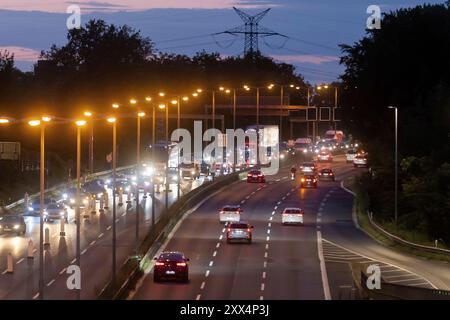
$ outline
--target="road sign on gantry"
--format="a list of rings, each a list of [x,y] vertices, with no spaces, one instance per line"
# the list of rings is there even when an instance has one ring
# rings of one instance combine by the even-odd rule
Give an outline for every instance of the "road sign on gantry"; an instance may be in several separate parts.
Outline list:
[[[19,160],[20,158],[20,153],[21,147],[20,142],[0,142],[0,160]]]

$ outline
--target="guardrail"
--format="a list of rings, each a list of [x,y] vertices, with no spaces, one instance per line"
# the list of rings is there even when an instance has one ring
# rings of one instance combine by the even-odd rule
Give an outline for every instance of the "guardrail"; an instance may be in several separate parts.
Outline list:
[[[186,212],[198,205],[201,201],[221,188],[239,179],[240,172],[236,172],[228,175],[218,177],[213,181],[206,182],[197,188],[184,195],[169,207],[167,211],[163,213],[144,239],[139,246],[137,256],[143,256],[141,260],[129,258],[119,269],[116,276],[116,284],[114,289],[111,281],[107,283],[98,295],[98,299],[122,299],[126,298],[127,294],[134,284],[135,280],[143,276],[143,271],[153,258],[154,255],[165,240],[170,232]]]
[[[44,193],[45,194],[49,193],[64,187],[68,185],[70,185],[74,184],[76,180],[72,179],[71,181],[61,183],[45,190]],[[112,170],[106,170],[104,171],[98,172],[91,175],[87,176],[87,181],[95,177],[99,177],[112,173]],[[5,206],[6,209],[11,209],[15,207],[24,203],[24,198],[12,203]],[[133,168],[135,166],[133,165],[129,165],[131,166],[126,166],[117,168],[116,171],[120,172],[121,171]],[[29,194],[29,199],[35,198],[39,196],[40,192],[30,195]]]
[[[374,222],[373,217],[373,212],[371,212],[367,211],[368,218],[371,225],[385,236],[394,241],[395,242],[405,245],[412,248],[429,252],[434,253],[449,255],[450,255],[450,250],[447,249],[428,246],[417,244],[410,242],[390,233]]]

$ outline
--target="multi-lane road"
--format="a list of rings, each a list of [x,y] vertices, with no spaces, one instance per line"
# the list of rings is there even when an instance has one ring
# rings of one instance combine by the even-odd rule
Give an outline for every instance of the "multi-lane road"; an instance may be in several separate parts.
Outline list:
[[[6,235],[0,235],[0,299],[38,299],[39,261],[38,245],[39,237],[39,218],[29,216],[25,217],[27,232],[24,236]],[[81,220],[81,264],[82,282],[81,299],[95,299],[100,291],[110,279],[112,262],[112,210],[107,210],[103,213],[99,213],[97,204],[97,211],[94,215],[88,212],[89,218]],[[76,299],[75,291],[68,290],[66,283],[68,276],[66,272],[68,266],[75,263],[76,245],[76,225],[74,221],[75,214],[73,210],[69,209],[69,223],[65,225],[65,236],[60,236],[60,220],[45,223],[44,227],[49,229],[49,244],[44,253],[45,266],[44,289],[44,299]],[[133,252],[136,244],[135,231],[136,219],[134,202],[127,205],[125,201],[128,197],[124,196],[124,206],[117,206],[116,220],[117,232],[117,266],[120,267]],[[144,238],[152,223],[151,210],[151,196],[144,199],[141,193],[140,202],[142,208],[140,216],[140,241]],[[163,189],[155,195],[155,215],[156,221],[165,208],[165,193]],[[202,184],[205,179],[201,176],[201,180],[183,181],[181,185],[181,194],[188,192]],[[177,185],[173,183],[170,187],[169,198],[169,205],[175,201],[177,196]],[[13,256],[14,264],[14,270],[12,274],[7,273],[7,256],[10,252]],[[33,260],[28,258],[28,243],[31,239],[34,244]],[[111,190],[109,190],[109,204],[112,204]]]
[[[341,187],[341,182],[357,174],[360,169],[355,169],[338,156],[332,164],[321,164],[322,168],[330,165],[336,173],[336,182],[320,182],[318,189],[300,189],[296,181],[291,181],[288,169],[281,170],[277,175],[268,177],[266,184],[253,184],[239,181],[220,190],[201,204],[197,209],[180,222],[172,237],[161,247],[161,251],[182,251],[190,260],[190,283],[153,282],[152,265],[130,295],[129,299],[186,299],[199,300],[222,299],[342,299],[355,298],[354,284],[350,265],[356,263],[380,265],[383,279],[390,282],[420,287],[450,289],[450,269],[447,264],[423,260],[398,252],[380,245],[355,226],[352,215],[352,195]],[[227,244],[224,226],[219,223],[218,210],[225,204],[240,204],[243,209],[242,217],[254,226],[252,244]],[[284,207],[303,207],[306,216],[304,226],[282,226],[281,213]]]

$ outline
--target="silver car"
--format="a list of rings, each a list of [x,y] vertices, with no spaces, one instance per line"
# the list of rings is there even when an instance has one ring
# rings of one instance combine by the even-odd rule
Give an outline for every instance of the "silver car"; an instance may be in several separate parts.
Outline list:
[[[67,224],[68,220],[68,215],[67,208],[63,205],[55,203],[54,203],[47,205],[47,206],[44,210],[44,221],[47,221],[46,222],[60,219],[64,219]]]

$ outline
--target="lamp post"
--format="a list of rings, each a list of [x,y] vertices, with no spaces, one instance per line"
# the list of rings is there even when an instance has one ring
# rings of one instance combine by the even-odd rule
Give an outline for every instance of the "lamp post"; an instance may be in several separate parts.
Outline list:
[[[140,203],[139,196],[140,180],[141,182],[140,175],[141,153],[141,118],[145,116],[145,112],[141,111],[137,113],[137,139],[136,162],[136,185],[137,183],[136,190],[136,226],[135,230],[136,240],[136,254],[138,254],[139,236],[139,219]]]
[[[45,181],[45,131],[46,123],[50,122],[51,118],[47,116],[43,116],[40,120],[33,120],[29,121],[29,125],[33,127],[40,126],[40,216],[39,223],[40,221],[39,230],[39,299],[42,300],[44,299],[44,236],[43,219],[44,203]]]
[[[154,103],[152,106],[152,156],[153,170],[151,187],[152,189],[151,195],[152,199],[151,214],[152,224],[152,228],[155,224],[155,186],[154,182],[155,170],[155,153],[156,133],[156,128],[155,130],[156,122],[156,108]]]
[[[395,193],[394,197],[395,197],[394,203],[395,207],[395,217],[394,217],[396,229],[397,228],[398,214],[398,108],[393,106],[388,106],[389,109],[394,109],[395,123]]]
[[[94,122],[92,118],[93,114],[89,111],[85,111],[83,115],[89,118],[90,118],[89,129],[89,173],[92,174],[94,173],[94,153],[93,149],[94,139]]]
[[[76,219],[76,259],[78,268],[81,268],[80,239],[81,238],[80,233],[80,188],[81,182],[80,184],[81,168],[81,128],[86,125],[86,120],[79,120],[75,122],[77,129],[77,135],[76,158],[76,175],[77,179],[76,198],[76,213],[75,211]],[[77,292],[77,300],[81,300],[81,288]]]
[[[108,123],[112,124],[113,130],[112,162],[113,196],[113,205],[112,238],[112,287],[114,291],[116,284],[116,150],[116,126],[117,120],[113,117],[107,119]]]

